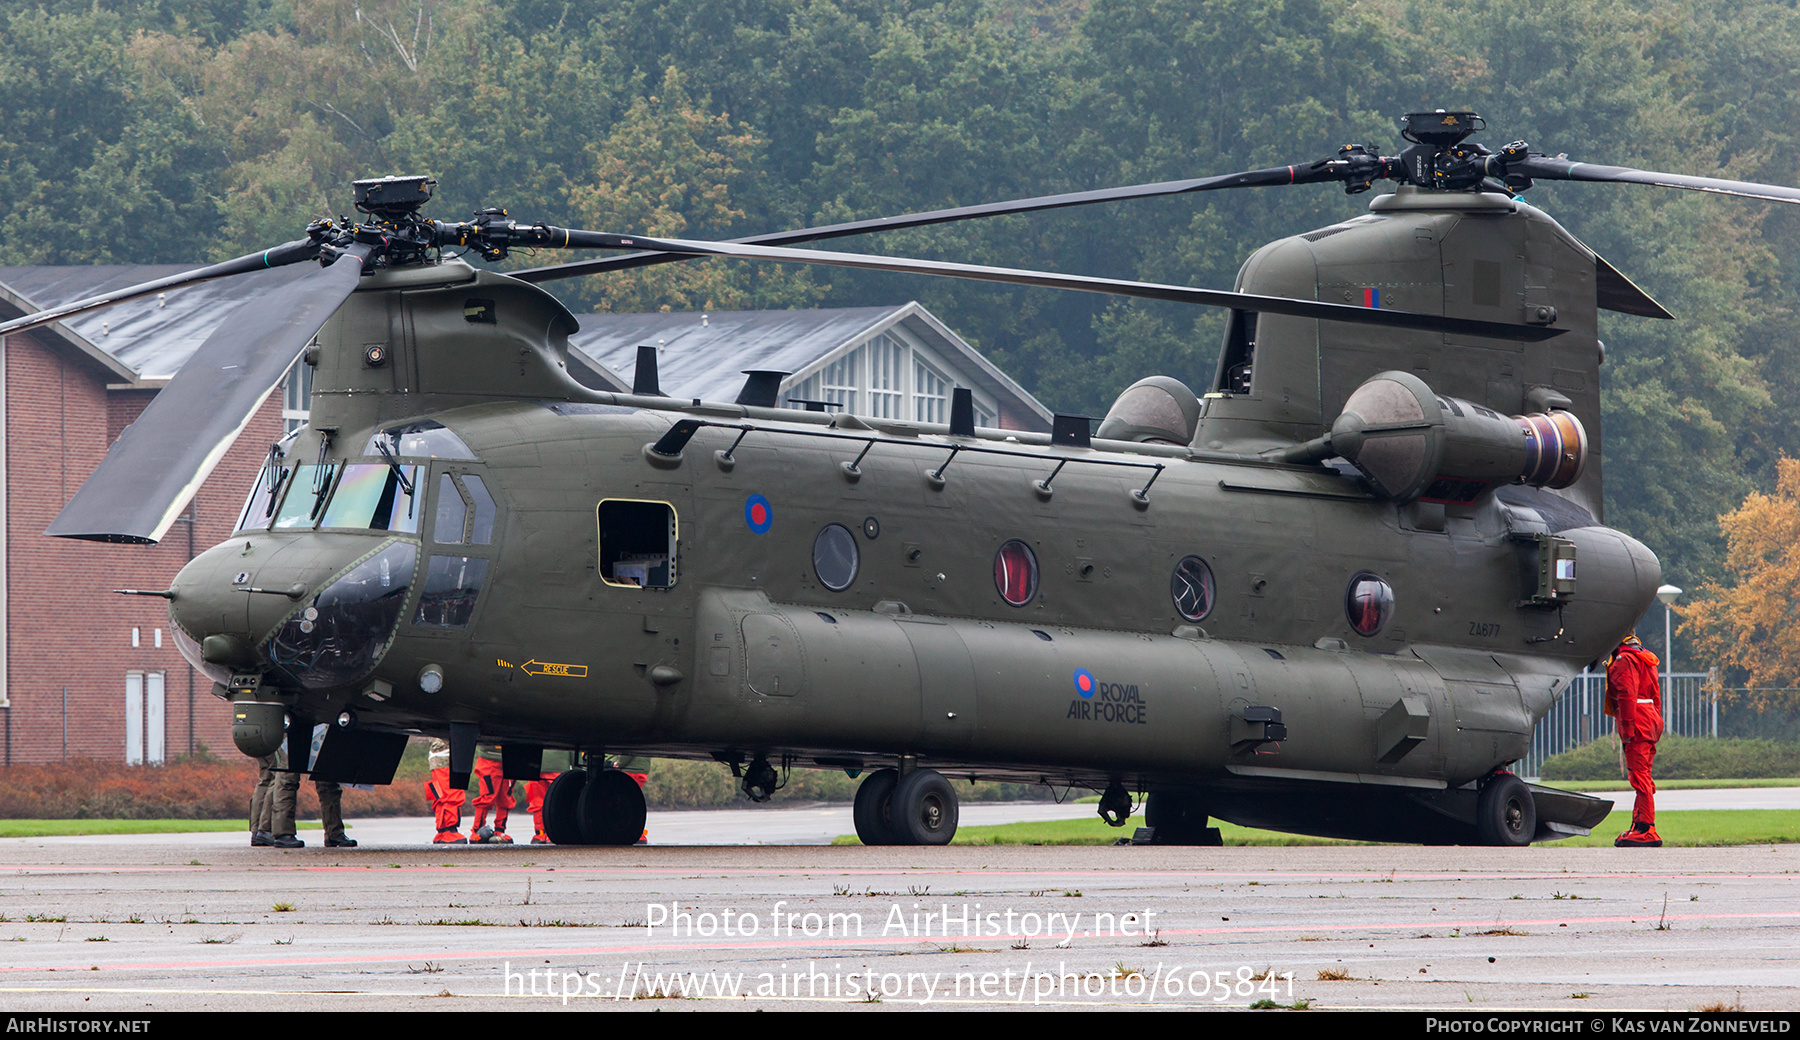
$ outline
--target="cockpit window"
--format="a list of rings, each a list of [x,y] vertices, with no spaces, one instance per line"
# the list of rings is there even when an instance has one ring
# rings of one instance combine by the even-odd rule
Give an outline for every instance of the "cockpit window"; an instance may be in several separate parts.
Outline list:
[[[445,459],[473,460],[477,457],[455,433],[436,421],[424,420],[396,426],[376,433],[364,449],[364,455],[377,456],[382,454],[381,447],[384,443],[388,454],[398,457],[425,457]]]
[[[392,466],[385,463],[360,463],[345,465],[343,475],[325,513],[321,526],[327,528],[354,528],[413,533],[419,529],[419,509],[415,492],[421,467],[412,465]]]
[[[456,628],[465,627],[470,620],[484,580],[489,560],[478,558],[432,555],[429,560],[425,582],[414,620],[416,626]]]
[[[462,543],[468,508],[451,475],[443,474],[439,478],[433,527],[433,541],[442,544],[455,544]]]
[[[275,507],[282,484],[289,472],[287,457],[298,435],[298,430],[289,433],[276,443],[271,444],[260,468],[235,530],[243,531],[268,529],[275,515]]]
[[[462,474],[461,479],[475,505],[470,541],[474,544],[483,545],[492,543],[496,512],[495,502],[480,477],[472,474]]]
[[[277,491],[288,470],[277,462],[275,466],[265,465],[258,470],[257,477],[235,529],[242,531],[267,529],[273,517]]]
[[[293,474],[287,482],[287,489],[273,526],[278,530],[312,527],[325,502],[337,467],[333,464],[323,465],[303,464],[293,468]]]

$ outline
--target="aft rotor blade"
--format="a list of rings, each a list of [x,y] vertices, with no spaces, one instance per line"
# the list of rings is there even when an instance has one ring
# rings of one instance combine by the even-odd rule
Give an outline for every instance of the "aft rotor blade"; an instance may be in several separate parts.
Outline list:
[[[782,246],[868,233],[902,229],[981,218],[1143,198],[1174,195],[1229,188],[1289,185],[1339,179],[1324,162],[1189,179],[1176,180],[951,208],[792,230],[730,240],[733,244]],[[567,263],[509,273],[513,277],[533,283],[678,261],[684,257],[667,253],[646,252]]]
[[[921,274],[1127,296],[1332,321],[1520,341],[1541,341],[1562,334],[1565,330],[1540,326],[1504,323],[1161,284],[903,258],[749,245],[626,236],[568,229],[567,244],[574,247],[647,249],[685,255],[719,256]]]
[[[1507,172],[1524,175],[1535,180],[1551,180],[1630,183],[1707,192],[1782,203],[1800,204],[1800,189],[1759,183],[1665,173],[1618,166],[1597,165],[1538,155],[1505,164]]]
[[[105,459],[47,529],[48,535],[110,542],[157,543],[312,338],[356,288],[371,246],[353,245],[330,266],[294,281],[242,306],[216,330],[112,446]]]
[[[315,259],[319,256],[320,244],[308,238],[290,242],[256,253],[75,301],[29,314],[0,325],[0,335],[24,331],[152,294],[221,278]]]

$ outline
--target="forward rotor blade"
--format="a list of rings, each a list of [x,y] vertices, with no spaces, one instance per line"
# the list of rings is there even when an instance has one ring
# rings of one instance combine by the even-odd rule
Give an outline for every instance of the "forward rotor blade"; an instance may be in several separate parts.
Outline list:
[[[1326,163],[1271,168],[1200,178],[1143,184],[920,212],[760,235],[730,240],[734,244],[781,246],[881,231],[894,230],[994,216],[1031,212],[1092,204],[1233,188],[1310,183],[1338,178],[1323,173]],[[666,253],[646,252],[574,262],[509,273],[513,277],[534,283],[677,261],[683,257]]]
[[[1590,164],[1532,154],[1525,159],[1506,163],[1506,170],[1538,180],[1551,180],[1630,183],[1707,192],[1782,203],[1800,204],[1800,189],[1758,183],[1648,171],[1627,167]]]
[[[76,301],[40,311],[0,324],[0,336],[31,329],[152,294],[216,279],[316,259],[321,245],[309,238],[290,242],[259,252]]]
[[[893,257],[727,243],[650,238],[568,230],[568,244],[575,247],[648,249],[683,255],[720,256],[921,274],[1100,293],[1386,327],[1432,331],[1515,341],[1541,341],[1562,334],[1565,330],[1540,326],[1504,323],[1151,283]]]
[[[48,535],[111,542],[156,543],[176,518],[310,340],[356,288],[371,246],[353,245],[331,265],[242,306],[207,339],[189,361],[112,446],[105,459],[47,529]]]

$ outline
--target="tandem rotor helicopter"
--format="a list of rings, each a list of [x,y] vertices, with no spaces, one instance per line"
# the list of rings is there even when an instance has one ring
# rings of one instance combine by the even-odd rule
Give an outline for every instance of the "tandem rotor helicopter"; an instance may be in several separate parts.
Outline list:
[[[796,766],[860,773],[855,829],[866,844],[945,844],[957,829],[956,777],[1096,788],[1107,821],[1124,824],[1139,791],[1157,843],[1217,844],[1209,819],[1351,839],[1516,845],[1587,832],[1612,803],[1526,784],[1507,770],[1574,673],[1615,646],[1654,598],[1660,564],[1640,542],[1601,524],[1598,308],[1666,319],[1668,312],[1518,193],[1536,180],[1618,181],[1800,203],[1800,190],[1583,163],[1469,142],[1479,116],[1441,111],[1405,115],[1399,156],[1356,145],[1307,165],[951,209],[718,242],[655,239],[523,223],[494,208],[453,224],[420,216],[435,181],[411,176],[356,182],[357,224],[318,220],[294,243],[0,324],[0,335],[203,280],[315,260],[322,266],[248,306],[217,331],[120,439],[47,533],[101,541],[155,543],[295,359],[314,367],[311,425],[271,449],[232,538],[192,560],[163,592],[183,654],[234,707],[239,750],[261,756],[318,721],[333,723],[312,769],[319,779],[389,783],[409,733],[444,735],[465,784],[478,741],[502,743],[507,776],[536,780],[544,748],[575,749],[585,762],[550,787],[545,826],[558,844],[632,844],[645,822],[644,795],[608,754],[720,761],[760,801]],[[956,392],[947,425],[777,407],[778,374],[753,373],[736,402],[673,399],[660,392],[650,351],[629,394],[587,389],[566,368],[574,317],[537,283],[706,255],[943,275],[1227,307],[1231,315],[1214,378],[1199,389],[1156,375],[1124,391],[1095,431],[1085,417],[1059,416],[1050,435],[975,428],[968,390]],[[821,239],[1035,210],[1233,188],[1336,182],[1355,195],[1383,178],[1399,185],[1352,220],[1263,246],[1246,261],[1231,292],[790,247]],[[630,251],[502,276],[444,255],[457,248],[496,262],[518,247]]]

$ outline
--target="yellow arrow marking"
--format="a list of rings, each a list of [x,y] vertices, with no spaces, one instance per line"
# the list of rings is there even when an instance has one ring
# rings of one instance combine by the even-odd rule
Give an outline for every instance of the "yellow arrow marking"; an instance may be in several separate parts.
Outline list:
[[[570,677],[587,677],[588,667],[584,664],[568,664],[548,663],[531,660],[519,667],[529,675],[548,675]]]

